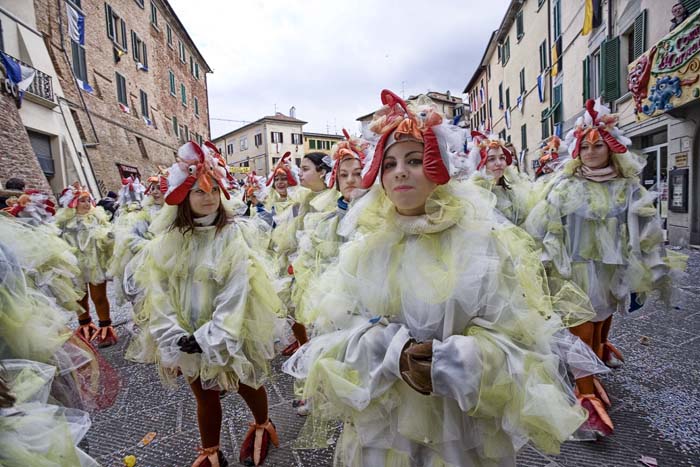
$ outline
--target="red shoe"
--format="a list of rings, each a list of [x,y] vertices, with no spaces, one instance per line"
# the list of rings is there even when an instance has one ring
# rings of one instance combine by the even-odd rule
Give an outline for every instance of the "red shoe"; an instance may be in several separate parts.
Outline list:
[[[239,462],[249,465],[259,466],[263,465],[269,450],[270,441],[275,447],[279,447],[279,439],[274,425],[269,418],[265,424],[257,424],[252,421],[249,425],[250,427],[245,437],[240,451]]]
[[[104,325],[101,320],[99,330],[94,335],[91,340],[98,340],[97,346],[100,348],[108,347],[113,345],[117,343],[118,339],[115,331],[110,320],[110,324]]]
[[[281,354],[288,357],[292,355],[298,350],[300,346],[299,342],[296,339],[295,341],[282,350]]]
[[[586,394],[578,396],[578,399],[581,404],[588,412],[588,419],[583,423],[582,428],[591,431],[601,437],[610,436],[613,432],[614,426],[602,402],[593,394]]]
[[[198,448],[199,454],[192,465],[192,467],[227,467],[228,463],[218,446],[207,448]]]

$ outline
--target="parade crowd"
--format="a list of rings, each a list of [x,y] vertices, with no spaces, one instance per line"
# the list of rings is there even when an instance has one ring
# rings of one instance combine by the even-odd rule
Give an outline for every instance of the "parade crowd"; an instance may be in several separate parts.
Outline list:
[[[297,167],[287,152],[268,175],[251,172],[240,185],[213,144],[188,142],[179,148],[176,163],[143,180],[123,179],[116,211],[104,210],[78,182],[62,191],[56,208],[49,195],[30,189],[8,203],[0,219],[0,464],[10,466],[95,466],[97,462],[76,446],[90,427],[90,412],[110,406],[120,392],[121,376],[100,357],[100,349],[127,338],[126,359],[155,367],[164,385],[189,384],[196,402],[201,446],[192,467],[224,467],[233,454],[221,451],[222,393],[239,394],[251,411],[251,421],[237,460],[260,466],[279,440],[264,384],[276,354],[287,356],[282,370],[295,378],[296,411],[305,418],[302,449],[323,447],[342,422],[333,460],[337,466],[514,466],[517,452],[528,443],[555,455],[566,440],[591,441],[614,434],[609,397],[599,375],[624,365],[624,357],[610,340],[612,318],[637,311],[655,293],[670,305],[674,283],[685,268],[686,256],[666,249],[655,193],[647,191],[638,180],[646,159],[628,149],[631,143],[617,127],[617,117],[599,102],[587,101],[583,115],[563,140],[553,135],[541,149],[535,179],[520,171],[513,147],[496,136],[451,125],[425,95],[409,103],[385,89],[373,121],[361,136],[346,135],[328,154],[307,153]],[[117,334],[111,319],[106,283],[113,280],[118,303],[131,303],[133,324]]]

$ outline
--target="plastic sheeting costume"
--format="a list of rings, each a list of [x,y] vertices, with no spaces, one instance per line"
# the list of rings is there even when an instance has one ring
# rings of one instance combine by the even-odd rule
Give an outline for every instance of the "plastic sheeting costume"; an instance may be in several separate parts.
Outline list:
[[[472,185],[450,182],[449,159],[437,135],[444,120],[428,100],[409,106],[390,91],[382,91],[383,108],[376,113],[372,128],[381,136],[371,161],[365,167],[363,182],[375,204],[367,209],[380,214],[376,230],[343,246],[337,264],[324,274],[324,281],[335,286],[314,296],[316,335],[285,363],[284,370],[303,381],[303,396],[314,398],[313,411],[306,426],[307,442],[324,441],[331,420],[341,418],[345,424],[335,452],[335,464],[346,466],[461,466],[465,465],[498,466],[514,465],[516,452],[529,441],[546,452],[558,452],[559,446],[586,418],[560,373],[560,360],[551,352],[552,336],[564,327],[558,315],[553,311],[540,258],[526,237],[512,235],[513,227],[494,218],[491,197]],[[401,215],[396,208],[416,199],[412,193],[431,185],[422,207],[423,214]],[[372,184],[381,175],[382,186]]]
[[[79,316],[80,331],[88,340],[97,340],[99,346],[109,346],[117,342],[117,336],[112,325],[106,289],[107,271],[113,250],[113,233],[108,217],[104,210],[95,206],[94,200],[88,190],[77,183],[64,189],[59,200],[62,207],[57,213],[55,221],[61,236],[73,249],[78,261],[81,282],[87,285],[87,292],[79,303],[86,312]],[[89,301],[90,297],[94,303],[99,319],[99,329],[93,324],[89,312]]]
[[[277,444],[277,434],[267,416],[267,399],[263,385],[274,351],[273,344],[276,332],[284,321],[277,315],[284,311],[265,269],[246,240],[240,224],[221,202],[221,195],[228,198],[224,169],[193,141],[178,149],[178,162],[169,169],[169,188],[165,198],[167,204],[153,229],[157,236],[146,245],[141,253],[144,257],[134,278],[144,292],[143,313],[147,320],[143,328],[155,342],[155,360],[163,382],[173,384],[180,373],[190,385],[197,399],[202,450],[193,466],[217,466],[225,464],[218,445],[221,425],[220,391],[238,391],[256,416],[241,449],[241,461],[249,457],[258,465],[264,460],[269,443]]]
[[[588,295],[597,314],[594,318],[571,329],[610,367],[620,366],[622,355],[608,340],[613,314],[617,311],[626,312],[630,305],[630,297],[642,297],[654,290],[659,290],[667,300],[671,292],[673,270],[683,269],[685,258],[665,249],[661,225],[654,202],[656,195],[645,190],[637,178],[646,161],[626,149],[630,142],[616,126],[618,118],[605,107],[590,100],[586,102],[586,110],[566,139],[572,157],[555,180],[544,200],[534,208],[525,226],[543,245],[543,260],[549,265],[551,277],[569,279],[581,287]],[[611,404],[600,382],[592,376],[577,379],[579,398],[590,413],[588,424],[601,435],[612,434],[613,426],[605,408]]]

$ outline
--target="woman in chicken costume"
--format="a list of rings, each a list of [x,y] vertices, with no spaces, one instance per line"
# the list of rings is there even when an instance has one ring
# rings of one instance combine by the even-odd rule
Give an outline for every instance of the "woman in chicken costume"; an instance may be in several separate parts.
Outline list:
[[[250,459],[258,466],[264,461],[270,443],[277,445],[277,434],[267,412],[267,397],[263,384],[268,372],[268,363],[274,355],[273,341],[284,311],[265,270],[246,241],[238,222],[221,198],[227,198],[225,169],[196,143],[188,142],[178,150],[178,162],[169,169],[168,190],[164,198],[167,205],[152,227],[157,236],[144,247],[142,264],[135,274],[135,280],[144,292],[143,314],[149,318],[143,332],[148,332],[155,342],[157,367],[164,382],[174,384],[179,373],[184,376],[196,398],[202,449],[193,466],[220,466],[228,465],[219,448],[222,413],[220,399],[220,391],[239,392],[255,416],[241,448],[240,461]]]
[[[496,209],[515,225],[520,225],[524,222],[533,203],[532,192],[532,185],[525,175],[521,174],[513,164],[514,157],[506,142],[495,135],[488,136],[476,131],[472,131],[472,147],[469,158],[477,162],[476,169],[470,180],[479,186],[492,192],[496,197]]]
[[[279,161],[268,177],[266,185],[272,188],[269,193],[265,201],[265,209],[274,216],[281,215],[296,202],[296,198],[295,193],[299,184],[298,168],[293,163],[291,159],[291,152],[286,152]]]
[[[447,124],[427,98],[409,106],[391,91],[382,91],[382,108],[375,115],[371,129],[380,135],[372,160],[366,163],[363,186],[376,201],[365,209],[375,218],[374,230],[342,247],[337,264],[324,273],[324,282],[332,285],[313,296],[315,336],[285,363],[284,370],[303,381],[303,396],[314,401],[306,432],[315,442],[327,439],[319,427],[332,426],[327,420],[341,418],[345,424],[334,455],[336,466],[413,466],[514,465],[516,452],[530,440],[541,450],[556,453],[560,445],[586,418],[559,372],[559,360],[551,351],[551,337],[563,326],[546,293],[544,272],[539,257],[525,237],[512,236],[513,226],[494,217],[493,196],[470,184],[450,182],[449,149],[441,138]]]
[[[59,200],[62,207],[57,213],[55,222],[60,231],[60,236],[74,249],[80,270],[80,280],[86,287],[86,294],[79,302],[84,311],[79,317],[79,332],[86,338],[92,341],[96,340],[99,346],[108,346],[117,343],[117,335],[112,325],[106,287],[108,265],[113,251],[113,232],[108,216],[102,208],[95,206],[94,199],[87,189],[77,183],[64,189]],[[89,302],[90,298],[95,306],[99,320],[99,329],[93,324],[89,311]]]
[[[299,232],[299,254],[293,263],[295,283],[292,292],[292,302],[294,303],[296,320],[309,325],[313,322],[306,317],[305,296],[328,266],[336,260],[340,247],[352,232],[340,232],[341,224],[351,202],[363,194],[365,190],[361,190],[362,171],[370,143],[363,139],[350,136],[347,130],[343,129],[345,140],[338,143],[332,149],[333,164],[328,188],[336,188],[337,206],[336,210],[324,214],[311,231]]]
[[[664,298],[669,299],[673,272],[684,268],[685,257],[664,248],[661,225],[654,203],[655,195],[646,191],[640,184],[638,176],[646,161],[626,148],[631,143],[616,126],[618,118],[604,106],[588,99],[583,114],[565,140],[573,159],[566,163],[543,200],[533,209],[524,227],[543,243],[543,259],[549,266],[551,276],[573,280],[588,294],[596,314],[594,318],[571,329],[583,341],[610,367],[620,366],[622,355],[608,339],[614,311],[627,311],[631,294],[643,295],[658,289]],[[610,401],[601,383],[593,376],[577,379],[578,397],[589,412],[588,425],[600,435],[610,435],[614,428],[606,410]]]

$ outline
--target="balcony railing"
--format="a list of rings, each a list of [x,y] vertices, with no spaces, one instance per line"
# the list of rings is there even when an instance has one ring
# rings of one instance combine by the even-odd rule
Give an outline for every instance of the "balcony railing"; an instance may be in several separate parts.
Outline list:
[[[35,68],[8,54],[14,61],[24,66],[32,68],[35,70],[35,75],[32,83],[27,90],[28,93],[48,101],[54,102],[54,96],[52,80],[51,76]]]

